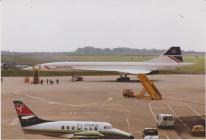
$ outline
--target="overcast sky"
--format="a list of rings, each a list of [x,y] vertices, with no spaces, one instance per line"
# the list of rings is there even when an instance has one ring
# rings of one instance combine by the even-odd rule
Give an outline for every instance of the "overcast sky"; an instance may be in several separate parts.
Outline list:
[[[181,46],[183,50],[206,51],[206,0],[4,0],[1,1],[2,7],[2,50],[17,51],[73,51],[79,47],[90,46],[101,48],[130,47],[133,48],[147,48],[166,49],[171,46]]]

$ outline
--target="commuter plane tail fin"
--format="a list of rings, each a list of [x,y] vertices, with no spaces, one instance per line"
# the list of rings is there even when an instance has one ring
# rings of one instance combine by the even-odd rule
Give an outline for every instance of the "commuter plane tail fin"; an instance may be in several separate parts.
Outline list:
[[[183,60],[181,50],[179,46],[173,46],[175,47],[170,47],[169,49],[159,56],[151,60],[150,60],[146,62],[155,63],[183,63]]]
[[[42,123],[47,122],[49,121],[43,120],[41,119],[36,116],[23,102],[19,101],[13,101],[15,107],[20,123],[22,127],[32,126],[33,125]]]

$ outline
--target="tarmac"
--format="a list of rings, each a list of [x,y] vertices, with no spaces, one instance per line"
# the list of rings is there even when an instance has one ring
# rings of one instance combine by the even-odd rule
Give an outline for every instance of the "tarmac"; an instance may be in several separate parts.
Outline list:
[[[74,120],[97,121],[102,121],[111,123],[114,127],[130,133],[137,139],[141,139],[143,129],[147,127],[156,127],[156,121],[155,116],[159,113],[169,113],[175,115],[178,123],[176,123],[175,130],[170,130],[158,129],[161,138],[166,139],[182,139],[205,138],[203,137],[196,137],[191,134],[191,128],[193,124],[201,123],[201,124],[205,125],[205,75],[186,75],[176,74],[165,75],[150,75],[148,76],[158,88],[163,97],[163,100],[150,100],[130,98],[124,98],[122,94],[123,88],[132,89],[136,92],[142,88],[141,84],[137,81],[136,76],[130,76],[132,80],[131,82],[114,82],[118,76],[85,76],[83,82],[71,82],[71,77],[41,77],[44,81],[43,85],[35,85],[24,83],[24,77],[4,77],[4,81],[1,85],[1,91],[2,95],[1,100],[1,119],[2,139],[55,139],[56,137],[45,135],[24,133],[21,129],[12,100],[21,100],[40,118],[48,120]],[[47,85],[45,81],[47,78],[54,80],[59,79],[59,84]]]

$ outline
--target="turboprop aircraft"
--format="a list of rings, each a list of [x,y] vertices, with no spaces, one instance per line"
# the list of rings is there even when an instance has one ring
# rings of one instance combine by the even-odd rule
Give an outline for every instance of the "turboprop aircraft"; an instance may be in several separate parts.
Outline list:
[[[106,122],[83,121],[50,121],[41,119],[36,116],[23,102],[19,101],[13,101],[21,126],[23,130],[29,133],[34,133],[34,132],[45,135],[49,135],[58,137],[74,139],[100,139],[98,138],[107,139],[133,139],[134,137],[130,134],[121,130],[113,128],[111,124]]]
[[[167,69],[173,69],[184,66],[193,64],[191,63],[184,63],[183,60],[181,52],[180,47],[176,46],[178,47],[171,47],[165,52],[159,56],[151,60],[143,62],[55,62],[39,64],[33,67],[28,67],[23,69],[26,70],[38,69],[42,71],[65,71],[74,70],[72,71],[79,70],[84,70],[105,71],[110,71],[117,72],[121,74],[121,77],[116,80],[119,81],[127,81],[131,80],[127,76],[127,74],[148,74],[155,71]],[[123,78],[122,75],[126,75]]]

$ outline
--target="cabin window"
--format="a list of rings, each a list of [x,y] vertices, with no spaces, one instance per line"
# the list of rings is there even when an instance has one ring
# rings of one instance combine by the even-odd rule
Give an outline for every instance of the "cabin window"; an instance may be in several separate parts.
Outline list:
[[[89,126],[89,130],[93,130],[91,123]]]
[[[67,126],[67,130],[69,130],[69,128],[71,127]]]
[[[64,130],[64,126],[61,126],[61,129]]]
[[[75,126],[72,126],[72,130],[75,130]]]
[[[104,125],[104,129],[107,129],[106,125],[105,127]]]
[[[77,130],[81,130],[82,127],[81,124],[78,124],[77,126]]]
[[[88,130],[88,124],[85,124],[84,126],[84,130]]]
[[[95,125],[94,130],[97,131],[98,129],[98,125]]]

